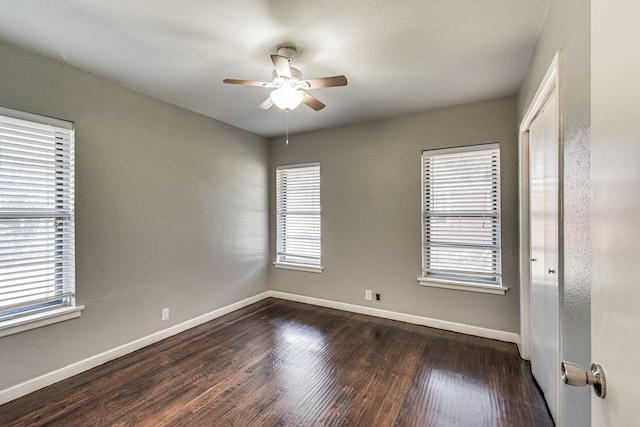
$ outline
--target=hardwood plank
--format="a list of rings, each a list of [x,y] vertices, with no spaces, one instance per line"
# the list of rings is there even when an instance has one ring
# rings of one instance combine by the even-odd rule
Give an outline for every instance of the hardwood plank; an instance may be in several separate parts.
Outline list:
[[[384,426],[512,425],[543,426],[553,425],[544,401],[532,378],[528,364],[519,358],[516,345],[414,325],[276,299],[267,299],[6,404],[0,407],[0,425],[21,426],[146,426],[211,426],[346,426],[351,425]]]

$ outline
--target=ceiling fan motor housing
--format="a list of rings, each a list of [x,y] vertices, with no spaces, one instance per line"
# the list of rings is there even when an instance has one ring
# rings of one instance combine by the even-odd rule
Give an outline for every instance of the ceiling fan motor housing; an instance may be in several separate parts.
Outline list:
[[[294,81],[298,81],[302,80],[302,74],[300,70],[296,68],[292,67],[290,67],[291,73],[291,80]],[[274,81],[279,78],[278,77],[277,72],[274,70],[272,74]]]

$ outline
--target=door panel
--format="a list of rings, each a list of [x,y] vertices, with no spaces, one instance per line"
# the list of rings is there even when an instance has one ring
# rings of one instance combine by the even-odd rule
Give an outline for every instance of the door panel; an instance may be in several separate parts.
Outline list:
[[[638,405],[640,401],[640,372],[637,367],[640,350],[640,100],[640,57],[637,52],[640,47],[640,27],[637,22],[640,11],[640,3],[636,0],[592,0],[592,110],[593,261],[591,342],[592,346],[592,361],[602,365],[607,383],[606,399],[599,399],[592,394],[592,426],[639,426]]]
[[[545,281],[544,268],[544,241],[545,237],[544,226],[544,147],[540,142],[543,138],[541,131],[533,122],[530,131],[530,187],[530,243],[531,265],[530,270],[531,278],[530,305],[531,367],[534,376],[543,389],[547,388],[544,360],[544,338],[545,330],[544,321],[545,317],[544,290]]]
[[[531,362],[533,374],[541,388],[554,419],[558,419],[558,400],[560,382],[558,261],[558,151],[559,147],[558,130],[557,95],[553,92],[538,115],[533,121],[530,127],[530,203],[531,285]]]

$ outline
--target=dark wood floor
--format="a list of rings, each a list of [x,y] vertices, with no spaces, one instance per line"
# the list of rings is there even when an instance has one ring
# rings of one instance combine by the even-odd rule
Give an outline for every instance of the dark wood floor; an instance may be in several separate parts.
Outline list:
[[[0,426],[164,426],[453,426],[542,426],[553,425],[546,406],[531,376],[528,364],[519,358],[515,345],[398,322],[270,298],[38,391],[0,407]]]

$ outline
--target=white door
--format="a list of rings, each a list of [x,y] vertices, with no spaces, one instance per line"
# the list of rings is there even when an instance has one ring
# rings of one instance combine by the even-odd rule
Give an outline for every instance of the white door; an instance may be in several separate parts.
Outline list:
[[[557,96],[554,90],[530,126],[529,132],[530,152],[530,204],[531,302],[531,362],[532,372],[544,394],[547,404],[554,419],[558,419],[558,396],[560,384],[559,330],[559,308],[558,275],[558,163],[559,137]]]
[[[537,143],[531,143],[529,152],[530,166],[530,182],[529,186],[530,192],[530,251],[531,257],[530,272],[531,276],[530,307],[531,370],[538,383],[544,389],[547,385],[547,376],[544,361],[544,320],[545,316],[544,291],[544,236],[544,150],[535,128],[530,130],[530,141],[535,137]]]
[[[637,21],[640,14],[640,2],[636,0],[592,0],[592,84],[591,89],[592,110],[593,260],[592,300],[592,361],[602,365],[606,377],[607,393],[605,399],[592,398],[592,426],[640,426],[640,370],[637,365],[640,358],[640,54],[640,26]]]

